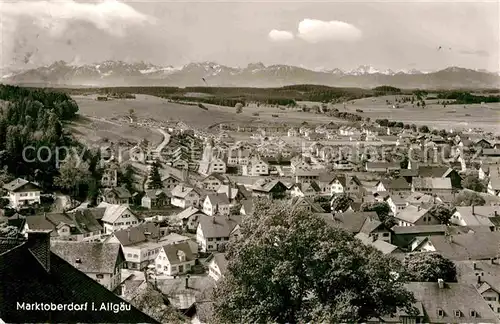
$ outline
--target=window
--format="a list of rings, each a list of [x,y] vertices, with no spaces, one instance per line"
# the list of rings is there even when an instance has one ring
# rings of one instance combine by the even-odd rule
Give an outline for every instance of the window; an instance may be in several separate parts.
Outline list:
[[[476,313],[475,310],[470,310],[470,317],[476,318],[474,317],[476,317]]]
[[[138,258],[138,255],[136,254],[133,255],[134,258]]]
[[[439,317],[444,317],[444,311],[442,309],[438,309],[437,312]]]
[[[104,278],[103,274],[98,274],[97,273],[96,278],[100,279]]]
[[[212,245],[208,245],[208,249],[212,249],[214,247]]]
[[[389,237],[389,233],[383,233],[383,237]]]
[[[495,297],[485,297],[484,299],[487,301],[495,301],[498,299]]]
[[[208,238],[208,241],[211,241],[209,242],[213,241],[213,238]]]
[[[217,241],[221,241],[221,237],[217,237],[216,240]]]
[[[127,257],[131,258],[132,256],[132,254],[131,253],[127,253]]]
[[[460,316],[461,318],[461,311],[459,310],[454,310],[454,313],[455,317],[459,318]]]

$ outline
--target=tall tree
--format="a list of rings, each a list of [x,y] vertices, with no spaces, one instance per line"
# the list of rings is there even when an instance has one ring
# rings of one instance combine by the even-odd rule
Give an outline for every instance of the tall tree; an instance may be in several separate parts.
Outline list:
[[[241,228],[241,238],[229,246],[226,255],[228,259],[228,272],[217,286],[215,292],[215,316],[221,323],[324,323],[361,322],[371,318],[395,313],[397,308],[403,308],[410,312],[415,311],[410,305],[415,301],[411,293],[405,290],[402,278],[394,276],[394,271],[400,269],[401,265],[396,259],[384,256],[381,252],[354,239],[352,235],[342,229],[329,226],[321,219],[303,209],[291,209],[285,204],[261,201],[256,201],[253,217],[244,219]]]
[[[334,212],[346,212],[353,202],[353,200],[348,194],[344,193],[341,194],[336,196],[332,199],[331,206],[331,211]]]
[[[366,202],[361,205],[361,210],[364,211],[369,212],[367,211],[372,211],[376,212],[381,222],[388,228],[394,227],[393,226],[397,223],[394,217],[390,216],[391,210],[391,209],[387,202]]]
[[[161,189],[163,188],[163,184],[160,173],[159,172],[159,168],[160,166],[158,162],[154,162],[151,168],[148,181],[148,189]]]
[[[470,191],[466,191],[464,190],[456,196],[453,202],[454,206],[482,206],[486,203],[484,198],[476,192]]]
[[[485,192],[486,188],[479,178],[473,175],[468,175],[463,179],[462,184],[463,188],[469,189],[478,192]]]
[[[429,282],[437,282],[438,278],[448,282],[457,282],[457,273],[455,265],[453,262],[445,258],[440,253],[416,253],[412,254],[407,254],[404,259],[403,264],[408,281]]]
[[[441,224],[448,224],[450,219],[452,215],[452,210],[444,205],[442,204],[434,204],[429,210],[429,214],[433,216],[441,222]]]
[[[79,158],[73,155],[69,155],[62,164],[59,170],[59,174],[54,180],[54,184],[62,189],[67,191],[71,198],[80,197],[80,186],[87,184],[90,180],[89,163],[79,160]]]

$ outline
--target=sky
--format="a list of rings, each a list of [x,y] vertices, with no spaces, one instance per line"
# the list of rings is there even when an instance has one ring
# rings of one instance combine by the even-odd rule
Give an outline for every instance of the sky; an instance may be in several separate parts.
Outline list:
[[[316,69],[353,69],[360,65],[371,65],[376,68],[397,70],[406,69],[434,70],[451,66],[498,71],[500,64],[500,1],[458,1],[442,0],[438,2],[417,0],[397,1],[372,0],[368,2],[340,0],[277,1],[253,0],[204,1],[160,0],[136,1],[108,0],[85,2],[69,0],[27,1],[0,0],[0,67],[25,68],[49,64],[58,60],[79,64],[109,60],[142,61],[160,65],[180,66],[192,62],[211,61],[230,66],[245,66],[250,63],[287,64]]]

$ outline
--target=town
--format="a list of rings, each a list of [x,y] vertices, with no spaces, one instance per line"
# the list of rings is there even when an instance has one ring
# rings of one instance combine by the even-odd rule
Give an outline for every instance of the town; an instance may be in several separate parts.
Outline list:
[[[144,321],[211,323],[218,297],[214,292],[230,270],[228,252],[248,239],[248,221],[263,219],[267,209],[282,205],[289,213],[303,213],[348,236],[349,240],[367,247],[381,257],[400,260],[409,272],[406,287],[415,297],[411,305],[418,311],[409,313],[397,308],[394,313],[379,315],[386,321],[416,323],[451,321],[457,323],[500,321],[500,258],[500,137],[479,129],[437,130],[384,120],[364,120],[345,124],[327,120],[322,123],[303,123],[294,127],[270,123],[244,125],[225,123],[201,131],[184,122],[165,123],[139,119],[131,110],[125,122],[140,127],[157,128],[163,137],[158,146],[142,141],[123,150],[117,149],[118,143],[111,143],[98,151],[99,161],[92,156],[85,161],[68,149],[53,183],[47,183],[48,174],[14,178],[7,161],[3,174],[2,223],[2,285],[5,293],[14,296],[35,288],[82,302],[87,298],[96,303],[110,303],[111,321]],[[134,315],[113,312],[121,301],[134,305]],[[14,315],[4,306],[0,314],[10,322]],[[18,88],[4,86],[3,92],[17,92]],[[382,321],[371,316],[367,322]],[[60,320],[71,321],[66,313]]]

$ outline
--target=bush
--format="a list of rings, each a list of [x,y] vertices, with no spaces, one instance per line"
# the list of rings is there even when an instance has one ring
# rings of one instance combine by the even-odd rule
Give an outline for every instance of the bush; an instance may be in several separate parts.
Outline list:
[[[252,113],[252,116],[259,116],[259,113],[255,112],[256,113]]]
[[[279,117],[279,115],[277,114],[272,114],[272,117]]]

